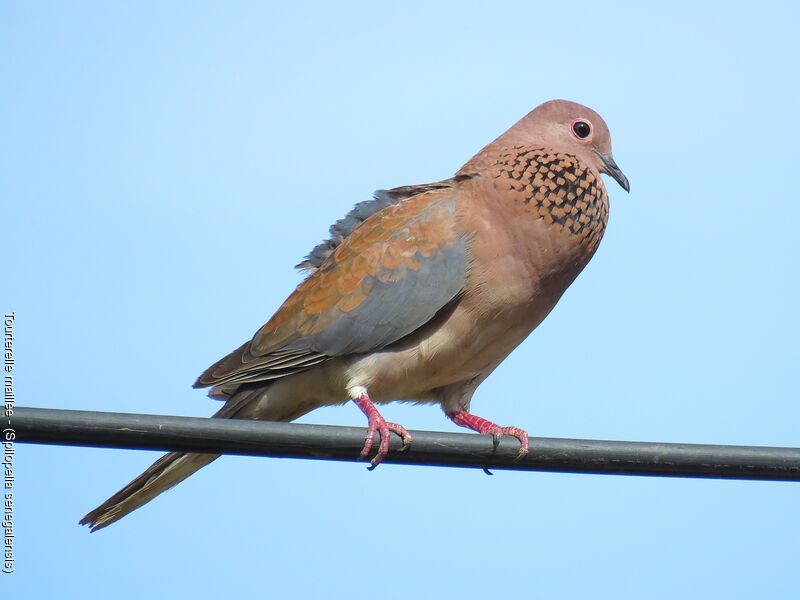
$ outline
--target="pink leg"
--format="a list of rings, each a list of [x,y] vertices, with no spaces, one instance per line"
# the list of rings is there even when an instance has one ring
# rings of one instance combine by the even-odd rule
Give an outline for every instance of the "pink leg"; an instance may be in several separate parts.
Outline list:
[[[528,435],[526,431],[516,427],[502,427],[492,422],[472,414],[466,411],[459,411],[452,413],[448,413],[448,417],[457,425],[471,429],[481,434],[492,434],[495,446],[497,445],[501,436],[506,435],[515,437],[520,441],[521,445],[518,458],[522,458],[528,453],[529,447]]]
[[[372,448],[376,431],[380,433],[380,440],[379,451],[372,460],[370,469],[374,469],[387,455],[389,448],[390,437],[389,432],[392,431],[402,437],[404,447],[411,443],[412,439],[407,430],[401,425],[389,422],[386,422],[372,402],[365,391],[353,400],[362,411],[368,418],[368,432],[366,438],[365,444],[360,454],[361,458],[366,457]]]

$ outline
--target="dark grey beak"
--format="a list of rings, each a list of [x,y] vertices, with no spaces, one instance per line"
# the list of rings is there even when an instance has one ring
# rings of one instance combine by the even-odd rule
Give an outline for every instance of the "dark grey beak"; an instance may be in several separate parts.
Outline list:
[[[630,192],[630,188],[628,180],[616,163],[611,155],[606,155],[596,150],[593,151],[599,156],[603,163],[605,168],[605,172],[611,176],[626,192]]]

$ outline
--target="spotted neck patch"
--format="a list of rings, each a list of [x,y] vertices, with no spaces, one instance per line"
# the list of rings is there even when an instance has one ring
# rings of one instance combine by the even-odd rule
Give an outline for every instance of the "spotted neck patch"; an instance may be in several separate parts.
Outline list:
[[[513,147],[498,157],[495,174],[496,186],[507,189],[520,212],[536,214],[547,224],[559,228],[579,243],[596,247],[604,232],[608,216],[608,201],[604,186],[595,174],[574,155],[550,151],[542,148]]]

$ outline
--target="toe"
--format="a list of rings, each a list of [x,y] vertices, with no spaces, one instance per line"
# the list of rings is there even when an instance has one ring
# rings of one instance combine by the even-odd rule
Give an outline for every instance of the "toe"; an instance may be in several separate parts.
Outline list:
[[[374,440],[377,428],[378,428],[377,423],[370,420],[367,434],[365,439],[365,443],[359,456],[363,458],[368,455],[372,448],[374,444]]]
[[[520,441],[520,449],[517,458],[518,460],[522,458],[528,454],[529,450],[529,441],[527,432],[521,429],[514,427],[509,427],[505,433],[508,435],[515,437]]]
[[[395,423],[387,423],[388,429],[392,431],[401,437],[404,447],[412,443],[412,437],[405,427],[399,424]]]
[[[380,427],[380,438],[381,436],[378,452],[371,462],[370,471],[380,464],[388,453],[389,448],[390,434],[389,428],[385,422]]]

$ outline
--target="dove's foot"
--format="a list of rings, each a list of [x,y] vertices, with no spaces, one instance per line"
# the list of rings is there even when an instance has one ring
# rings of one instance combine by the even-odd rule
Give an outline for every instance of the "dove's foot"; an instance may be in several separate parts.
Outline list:
[[[366,457],[372,448],[376,432],[380,432],[380,439],[379,450],[371,462],[370,469],[374,469],[385,457],[388,453],[390,440],[390,431],[399,435],[402,439],[404,447],[411,443],[412,439],[407,430],[401,425],[386,421],[374,405],[365,391],[352,399],[368,418],[368,430],[364,446],[360,454],[362,458]]]
[[[515,437],[519,440],[521,445],[518,458],[522,458],[528,453],[529,447],[528,435],[526,431],[516,427],[502,427],[492,422],[472,414],[466,411],[459,411],[452,413],[448,413],[448,417],[457,425],[471,429],[481,434],[488,434],[493,436],[495,448],[501,436],[506,435]]]

